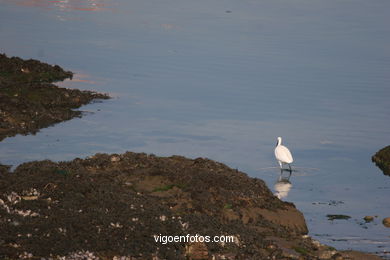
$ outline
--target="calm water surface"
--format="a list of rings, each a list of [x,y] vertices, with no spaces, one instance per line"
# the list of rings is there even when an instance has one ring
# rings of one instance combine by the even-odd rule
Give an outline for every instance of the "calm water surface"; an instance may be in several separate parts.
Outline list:
[[[338,249],[355,249],[373,252],[389,258],[390,244],[390,231],[381,224],[382,218],[390,216],[390,177],[385,176],[370,161],[371,154],[390,143],[390,15],[390,2],[385,0],[370,1],[268,0],[201,0],[197,1],[177,0],[156,1],[64,0],[0,0],[0,52],[60,65],[77,73],[74,80],[60,83],[64,86],[110,93],[113,99],[84,106],[85,116],[44,129],[35,135],[8,138],[0,143],[1,163],[16,165],[26,161],[43,159],[64,160],[88,156],[98,152],[121,153],[128,150],[166,156],[178,154],[190,157],[210,157],[262,179],[285,200],[293,202],[305,215],[311,236]],[[273,152],[277,136],[283,136],[285,143],[293,152],[296,170],[289,180],[291,184],[277,183],[279,177]],[[345,214],[351,216],[350,220],[328,221],[326,214]],[[371,223],[365,224],[362,218],[367,215],[379,216]]]

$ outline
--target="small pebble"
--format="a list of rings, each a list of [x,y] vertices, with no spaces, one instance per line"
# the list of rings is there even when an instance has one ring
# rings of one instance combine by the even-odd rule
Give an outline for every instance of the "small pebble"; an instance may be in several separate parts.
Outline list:
[[[364,219],[366,222],[372,222],[374,219],[374,217],[372,216],[365,216]]]
[[[382,222],[385,227],[390,228],[390,217],[385,217],[387,218],[384,218]]]

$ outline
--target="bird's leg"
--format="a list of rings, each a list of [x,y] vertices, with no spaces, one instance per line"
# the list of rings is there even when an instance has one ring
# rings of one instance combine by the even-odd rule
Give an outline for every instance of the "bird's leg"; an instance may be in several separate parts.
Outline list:
[[[289,165],[288,163],[289,167],[290,174],[291,176],[292,171],[290,163]]]
[[[283,167],[282,164],[282,163],[283,162],[279,161],[278,162],[280,166],[281,171]]]

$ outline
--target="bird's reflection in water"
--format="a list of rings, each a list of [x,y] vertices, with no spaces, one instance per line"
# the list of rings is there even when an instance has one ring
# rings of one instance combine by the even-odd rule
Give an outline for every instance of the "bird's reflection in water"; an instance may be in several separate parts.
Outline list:
[[[279,176],[277,179],[276,183],[274,184],[274,188],[275,192],[274,195],[278,197],[280,199],[287,197],[292,186],[290,179],[292,172],[291,170],[283,169],[282,168]],[[288,173],[283,173],[286,172]]]

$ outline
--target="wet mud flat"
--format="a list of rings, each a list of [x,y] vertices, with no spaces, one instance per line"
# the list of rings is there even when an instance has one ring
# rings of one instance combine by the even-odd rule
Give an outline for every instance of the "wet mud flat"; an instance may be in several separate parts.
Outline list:
[[[82,111],[73,110],[96,99],[105,99],[109,98],[107,95],[89,91],[82,91],[75,89],[60,88],[52,83],[56,81],[60,81],[73,76],[73,72],[65,71],[57,65],[51,65],[35,60],[25,60],[15,57],[9,58],[4,54],[0,54],[0,141],[7,137],[19,134],[28,134],[35,133],[40,129],[81,115]]]
[[[390,146],[387,146],[378,151],[375,155],[372,156],[372,161],[382,170],[384,174],[390,176]]]
[[[273,195],[262,180],[252,178],[223,164],[205,158],[189,159],[180,156],[164,157],[128,152],[124,154],[98,154],[85,159],[77,158],[69,162],[36,161],[22,164],[12,173],[0,168],[0,258],[5,259],[31,258],[58,259],[63,256],[67,259],[129,259],[381,259],[356,252],[339,252],[312,239],[306,235],[307,227],[303,216],[292,203],[283,202]],[[208,236],[230,235],[234,237],[233,242],[227,243],[196,242],[163,244],[155,241],[155,235],[188,235],[186,234]]]

